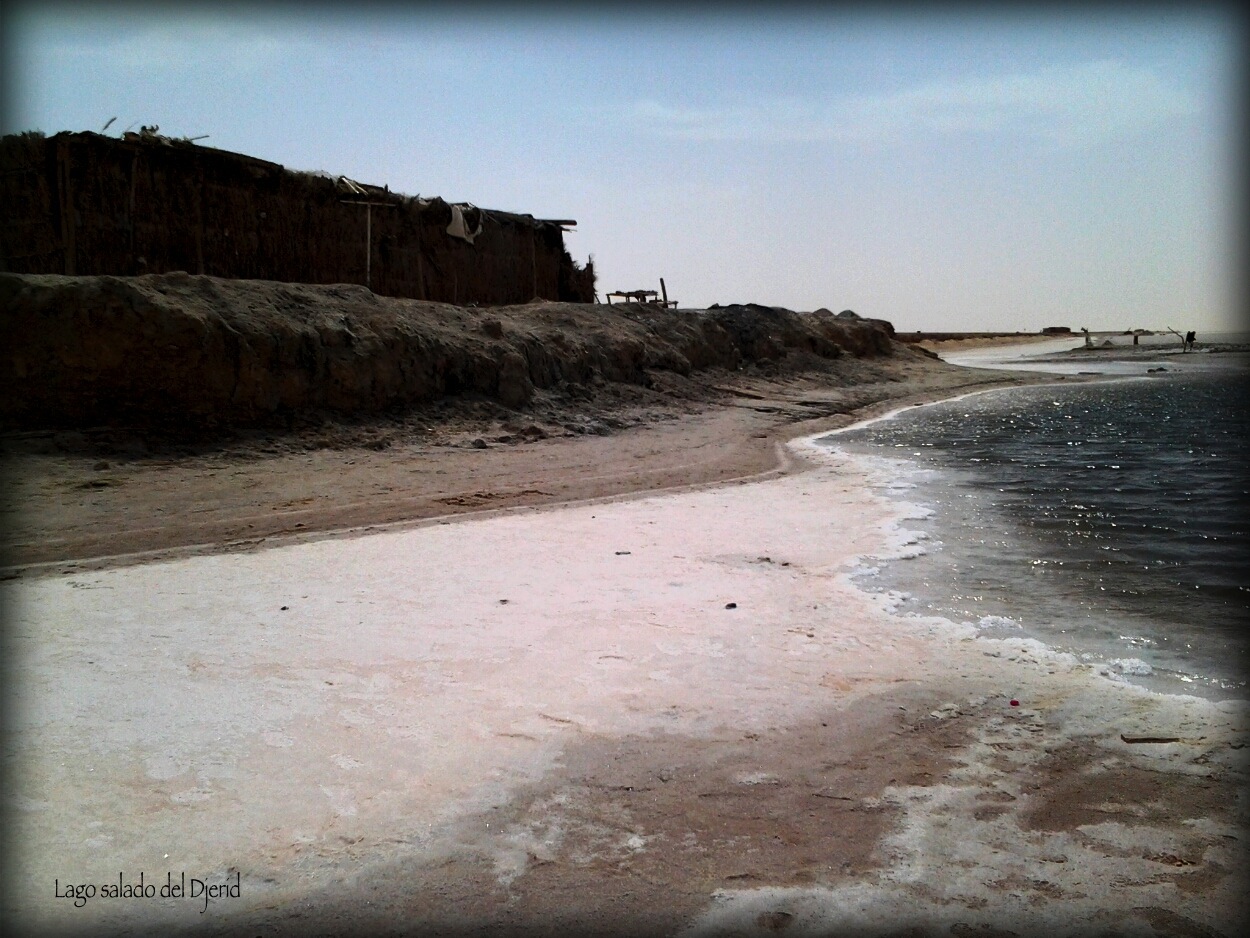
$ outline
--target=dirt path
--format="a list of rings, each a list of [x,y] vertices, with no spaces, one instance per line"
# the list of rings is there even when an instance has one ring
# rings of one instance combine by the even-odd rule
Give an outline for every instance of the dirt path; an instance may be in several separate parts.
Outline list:
[[[69,435],[72,452],[63,452],[67,435],[32,434],[10,440],[2,542],[6,573],[71,572],[187,554],[252,549],[282,542],[405,522],[421,522],[465,513],[556,504],[755,477],[784,467],[779,443],[794,436],[842,426],[862,416],[969,387],[1028,382],[1039,378],[959,368],[909,356],[845,362],[842,375],[773,379],[726,374],[705,376],[700,385],[623,401],[555,402],[518,413],[480,404],[478,415],[464,413],[373,425],[336,435],[323,429],[314,434],[255,437],[196,454],[151,452],[144,441],[108,438],[92,450],[83,434]]]

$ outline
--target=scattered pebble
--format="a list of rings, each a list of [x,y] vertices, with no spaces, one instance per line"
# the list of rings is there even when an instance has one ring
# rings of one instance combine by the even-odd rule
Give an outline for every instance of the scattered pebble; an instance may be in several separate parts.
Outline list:
[[[725,605],[725,609],[736,609],[737,607],[736,602],[730,602]]]

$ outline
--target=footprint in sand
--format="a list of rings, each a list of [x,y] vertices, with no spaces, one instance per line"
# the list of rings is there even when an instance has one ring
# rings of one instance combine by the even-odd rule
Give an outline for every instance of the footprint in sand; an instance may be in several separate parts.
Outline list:
[[[770,773],[757,771],[758,772],[740,773],[733,777],[736,784],[749,786],[777,784],[779,780],[776,775]]]
[[[332,809],[336,815],[348,817],[357,815],[357,807],[355,803],[352,790],[345,787],[333,787],[321,786],[321,790],[329,801]]]
[[[354,726],[369,726],[374,724],[375,720],[367,714],[358,710],[343,710],[338,714],[342,720],[349,725]]]
[[[176,804],[183,805],[190,805],[200,803],[209,800],[212,796],[211,790],[201,787],[186,790],[172,794],[170,797],[170,801]]]
[[[164,781],[174,778],[184,773],[187,768],[185,764],[171,755],[165,754],[159,754],[145,759],[144,764],[147,776],[153,780]]]
[[[389,726],[386,730],[387,735],[402,739],[420,739],[425,735],[421,729],[405,725]]]

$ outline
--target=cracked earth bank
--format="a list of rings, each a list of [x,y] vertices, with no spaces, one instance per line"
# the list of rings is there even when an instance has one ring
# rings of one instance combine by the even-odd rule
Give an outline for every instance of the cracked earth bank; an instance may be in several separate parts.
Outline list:
[[[25,682],[12,708],[16,732],[8,746],[14,838],[6,916],[27,931],[241,934],[519,934],[1235,935],[1245,918],[1245,704],[1152,695],[1026,639],[986,640],[941,620],[892,616],[891,598],[857,590],[849,575],[866,558],[914,553],[902,509],[873,490],[890,482],[849,457],[830,455],[805,471],[756,483],[489,517],[375,535],[5,583]],[[55,882],[102,883],[118,875],[163,883],[169,873],[240,885],[239,895],[213,901],[96,899],[79,908],[53,897]]]

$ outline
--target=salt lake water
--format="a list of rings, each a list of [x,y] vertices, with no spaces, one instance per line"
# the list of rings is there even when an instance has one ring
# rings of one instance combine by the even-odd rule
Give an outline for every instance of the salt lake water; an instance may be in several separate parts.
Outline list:
[[[1246,696],[1246,653],[1250,646],[1250,521],[1248,514],[1247,443],[1250,439],[1247,356],[1239,353],[1202,356],[1192,353],[1151,374],[1142,362],[1133,376],[993,391],[917,408],[816,441],[830,447],[879,461],[890,480],[887,491],[920,509],[905,525],[921,538],[915,557],[887,562],[860,585],[901,594],[900,614],[935,615],[976,625],[983,635],[1032,637],[1091,662],[1111,675],[1158,690],[1217,698]]]

